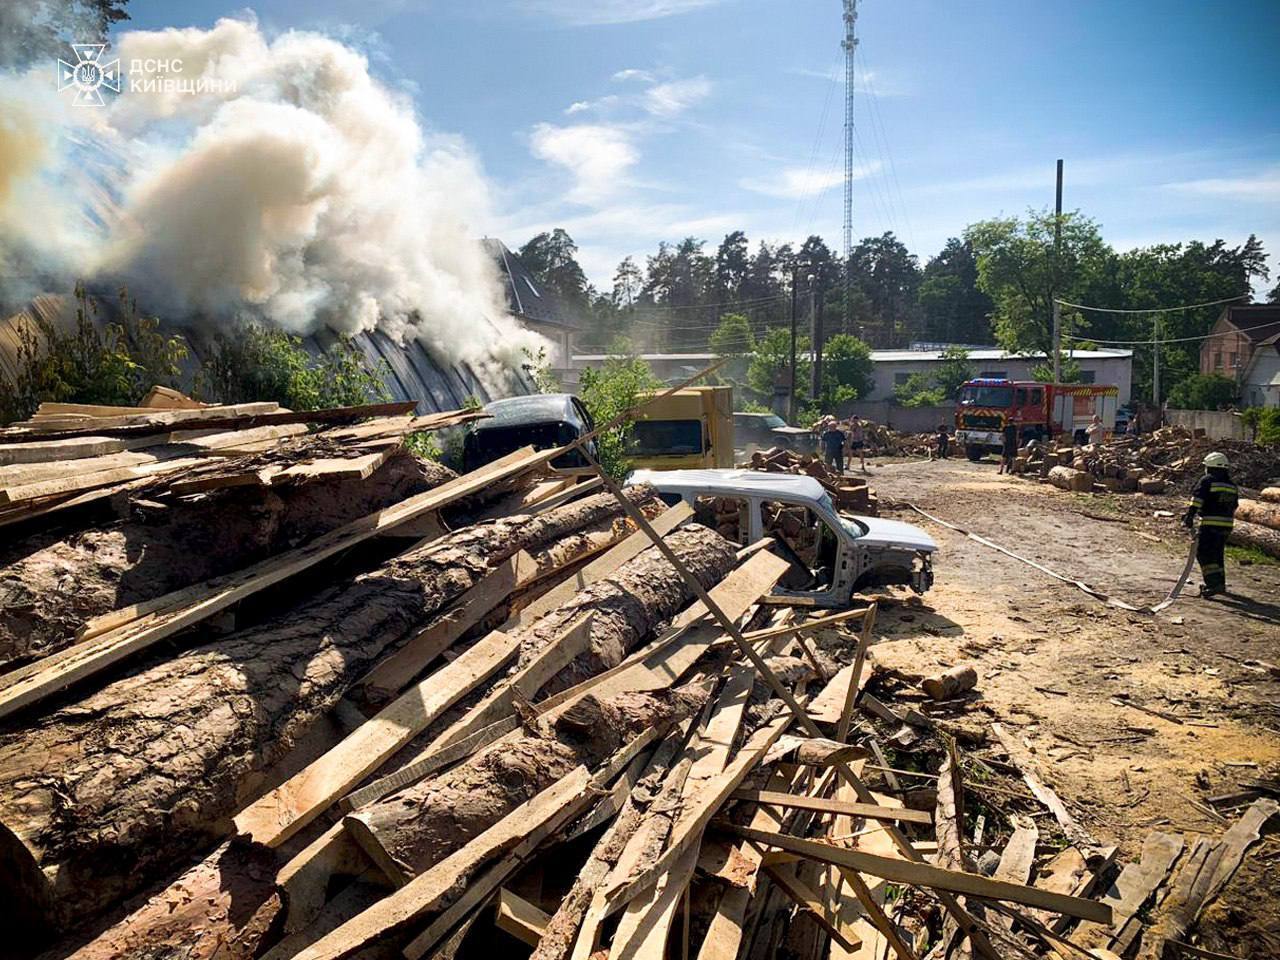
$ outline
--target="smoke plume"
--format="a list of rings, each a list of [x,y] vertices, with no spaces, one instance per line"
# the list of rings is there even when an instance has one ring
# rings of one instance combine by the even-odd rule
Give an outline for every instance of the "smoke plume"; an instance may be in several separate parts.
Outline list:
[[[53,65],[0,76],[0,270],[38,269],[47,274],[126,283],[147,309],[170,318],[221,320],[250,313],[302,334],[324,325],[348,334],[380,327],[398,339],[418,336],[448,358],[473,358],[516,351],[532,340],[507,315],[495,268],[476,241],[491,205],[480,166],[459,138],[423,130],[409,97],[375,80],[362,54],[319,33],[291,32],[269,39],[253,21],[227,19],[211,28],[124,32],[105,58],[120,57],[126,90],[103,107],[75,106],[53,92]]]

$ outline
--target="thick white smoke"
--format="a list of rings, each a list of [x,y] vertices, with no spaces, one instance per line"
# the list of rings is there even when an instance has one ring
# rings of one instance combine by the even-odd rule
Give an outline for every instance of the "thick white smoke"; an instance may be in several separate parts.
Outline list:
[[[168,317],[223,319],[246,311],[301,333],[323,324],[349,334],[379,326],[398,338],[417,336],[452,359],[514,353],[533,340],[507,316],[495,266],[475,240],[489,216],[488,188],[477,163],[459,138],[424,132],[410,100],[373,79],[364,56],[335,40],[313,33],[289,32],[269,41],[253,21],[221,20],[213,28],[124,33],[108,57],[120,57],[126,90],[103,108],[69,105],[50,96],[52,68],[0,77],[0,226],[10,252],[5,267],[37,255],[43,269],[125,283],[148,309]],[[85,210],[101,221],[96,231],[86,224]],[[138,62],[152,67],[150,75],[130,68]]]

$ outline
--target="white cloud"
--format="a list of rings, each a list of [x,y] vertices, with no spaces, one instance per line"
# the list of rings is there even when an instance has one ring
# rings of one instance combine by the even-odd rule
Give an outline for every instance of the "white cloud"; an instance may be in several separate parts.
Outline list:
[[[591,204],[603,201],[613,194],[624,181],[628,171],[640,158],[626,130],[617,127],[599,124],[584,124],[561,126],[541,123],[534,128],[531,138],[531,149],[535,157],[570,171],[575,184],[566,197],[576,203]]]
[[[616,82],[638,81],[647,82],[652,82],[656,79],[650,71],[634,68],[627,68],[616,72],[612,75],[611,79]]]
[[[1274,167],[1257,174],[1231,177],[1196,179],[1164,184],[1167,188],[1181,192],[1215,197],[1258,202],[1280,202],[1280,167]]]
[[[861,69],[855,66],[855,96],[869,92],[882,99],[909,96],[911,91],[905,83],[883,74],[879,71]],[[845,71],[843,63],[839,63],[830,70],[825,71],[809,67],[800,67],[790,68],[787,72],[793,75],[833,82],[844,83]]]
[[[664,18],[689,12],[718,4],[724,0],[516,0],[516,8],[529,14],[551,17],[576,26],[598,25],[631,23]]]
[[[843,182],[843,170],[831,170],[820,172],[810,168],[797,166],[782,169],[772,178],[741,178],[738,183],[743,189],[773,197],[788,199],[800,199],[824,192]],[[879,170],[881,166],[880,161],[874,161],[866,165],[855,167],[854,179],[862,179]]]
[[[703,75],[685,79],[656,84],[645,91],[642,102],[645,109],[654,116],[669,118],[676,116],[703,100],[711,94],[712,82]]]
[[[617,104],[621,98],[613,95],[610,95],[594,99],[574,101],[563,113],[570,116],[587,112],[605,110]]]

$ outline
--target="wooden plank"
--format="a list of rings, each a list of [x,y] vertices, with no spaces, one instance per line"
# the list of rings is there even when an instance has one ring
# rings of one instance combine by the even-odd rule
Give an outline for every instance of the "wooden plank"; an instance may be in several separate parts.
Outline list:
[[[796,623],[744,632],[744,639],[753,641],[793,636],[829,628],[845,622],[863,619],[868,615],[868,609],[845,611]],[[763,543],[761,548],[768,547],[768,543]]]
[[[507,889],[502,887],[497,895],[495,922],[497,927],[532,947],[536,947],[540,941],[551,916],[545,911]]]
[[[210,431],[198,430],[187,430],[134,438],[117,438],[97,436],[88,436],[56,440],[0,444],[0,466],[44,464],[62,464],[72,460],[103,457],[118,453],[181,442],[185,438],[203,435]]]
[[[528,504],[531,513],[536,515],[561,506],[580,497],[597,492],[602,485],[601,481],[597,478],[592,478],[580,483],[573,482],[575,478],[571,478],[562,489]]]
[[[520,727],[519,718],[512,716],[475,732],[469,736],[446,747],[429,753],[394,772],[373,782],[343,798],[339,805],[345,813],[359,809],[405,787],[417,782],[432,773],[462,760],[497,741]]]
[[[618,924],[608,956],[610,960],[664,960],[667,942],[676,910],[694,874],[698,850],[689,847],[649,893],[633,899]]]
[[[456,703],[516,655],[520,646],[517,639],[496,630],[462,652],[457,658],[429,676],[302,770],[239,812],[234,821],[237,832],[269,847],[277,847],[302,829]]]
[[[814,891],[798,877],[795,866],[785,865],[766,864],[764,868],[771,880],[792,900],[811,915],[816,922],[842,947],[847,950],[854,950],[861,944],[861,939],[852,928],[841,923],[837,915],[828,913],[826,905]]]
[[[346,922],[299,953],[294,960],[335,960],[349,955],[387,933],[406,929],[415,921],[440,907],[445,897],[480,865],[494,857],[523,847],[530,850],[561,826],[588,802],[591,796],[591,779],[585,767],[580,767],[514,810],[482,833],[387,897]]]
[[[1038,766],[1027,748],[998,723],[992,723],[992,730],[1010,758],[1010,762],[1022,772],[1024,781],[1037,799],[1051,811],[1071,842],[1091,847],[1096,846],[1096,842],[1087,831],[1077,823],[1055,792],[1042,781]]]
[[[280,440],[307,432],[304,425],[268,427],[249,431],[216,433],[195,438],[185,443],[154,447],[144,452],[115,454],[107,457],[77,460],[59,464],[41,464],[0,468],[0,503],[17,503],[52,496],[81,492],[115,484],[187,470],[208,463],[211,458],[224,456],[231,447],[255,452],[270,449]]]
[[[633,533],[540,598],[511,616],[501,627],[508,632],[527,626],[546,614],[562,605],[587,586],[608,576],[649,546],[648,539],[641,530]],[[651,522],[664,536],[693,515],[692,507],[682,502],[677,506],[669,508]]]
[[[901,960],[917,960],[916,953],[903,937],[896,926],[883,911],[880,901],[860,874],[853,870],[841,867],[841,875],[854,891],[857,899],[867,917],[878,933]]]
[[[1108,946],[1113,932],[1118,934],[1130,918],[1134,917],[1167,877],[1174,863],[1183,850],[1184,842],[1180,836],[1153,831],[1144,838],[1140,861],[1126,865],[1100,899],[1112,907],[1114,918],[1110,927],[1090,922],[1081,923],[1069,938],[1072,943],[1087,949]]]
[[[493,483],[540,465],[550,453],[525,448],[504,459],[329,532],[307,544],[242,570],[168,595],[168,605],[128,625],[46,657],[31,666],[39,668],[29,675],[16,670],[0,680],[0,717],[7,716],[109,666],[256,593],[301,572],[334,555],[406,521],[470,495]]]
[[[442,614],[414,636],[397,651],[379,661],[355,686],[363,698],[376,703],[393,696],[406,687],[441,654],[496,607],[503,603],[517,589],[533,581],[537,576],[537,564],[526,551],[520,551],[487,573]]]
[[[848,686],[846,698],[837,727],[837,739],[841,742],[847,741],[855,704],[866,682],[863,678],[865,661],[870,645],[878,605],[873,604],[863,622],[853,666],[853,674]]]
[[[416,405],[416,401],[402,401],[307,411],[262,410],[264,404],[244,404],[220,408],[213,407],[196,410],[171,410],[149,414],[139,417],[92,418],[79,425],[68,424],[59,428],[43,426],[11,427],[0,431],[0,443],[58,439],[75,436],[99,435],[110,436],[137,436],[168,432],[176,428],[191,428],[195,426],[224,429],[245,429],[261,426],[303,423],[324,423],[409,413]]]
[[[733,792],[732,799],[777,806],[801,809],[830,814],[837,814],[886,821],[908,822],[929,825],[933,823],[933,818],[928,811],[853,802],[769,791],[744,789]]]
[[[716,699],[716,703],[706,728],[699,733],[696,753],[686,782],[685,795],[689,796],[699,790],[704,783],[722,773],[728,761],[731,748],[736,738],[755,679],[755,670],[747,665],[735,665],[729,668],[729,674]]]
[[[609,911],[618,909],[668,871],[687,849],[699,841],[706,826],[721,806],[782,733],[791,720],[790,716],[784,715],[757,731],[743,747],[722,774],[707,783],[690,805],[682,809],[680,817],[672,831],[667,847],[654,863],[632,876],[614,884],[603,893]]]
[[[1039,837],[1038,829],[1031,818],[1016,818],[1014,829],[1002,852],[994,877],[1001,880],[1024,884],[1028,882],[1034,864],[1036,847]]]
[[[1221,838],[1208,849],[1202,861],[1189,859],[1181,870],[1169,895],[1161,905],[1144,935],[1137,960],[1158,960],[1163,954],[1166,942],[1183,940],[1196,923],[1201,912],[1221,891],[1239,866],[1248,850],[1257,841],[1270,821],[1280,813],[1280,804],[1269,798],[1256,800]]]
[[[819,861],[846,867],[883,878],[889,881],[991,899],[1004,900],[1049,910],[1069,916],[1108,923],[1112,920],[1111,908],[1095,901],[988,878],[980,875],[937,867],[927,863],[881,856],[804,839],[781,833],[731,825],[730,830],[738,835]]]
[[[516,695],[529,701],[556,674],[589,648],[594,611],[588,611],[574,619],[561,629],[557,636],[541,648],[530,662],[506,682],[496,687],[479,703],[440,735],[427,750],[432,752],[454,744],[482,728],[497,722],[514,713]]]

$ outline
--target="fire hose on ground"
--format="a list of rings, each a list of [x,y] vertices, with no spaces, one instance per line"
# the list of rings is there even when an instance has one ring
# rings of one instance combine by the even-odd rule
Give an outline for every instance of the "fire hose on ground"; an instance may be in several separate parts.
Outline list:
[[[1092,587],[1083,581],[1064,575],[1030,559],[1015,553],[988,539],[947,521],[941,519],[908,502],[905,505],[928,520],[955,531],[976,542],[1036,569],[1057,580],[1075,586],[1083,592],[1104,603],[1130,612],[1156,614],[1170,606],[1179,596],[1187,581],[1195,564],[1197,542],[1193,539],[1181,574],[1166,597],[1155,605],[1137,606],[1109,595]]]

